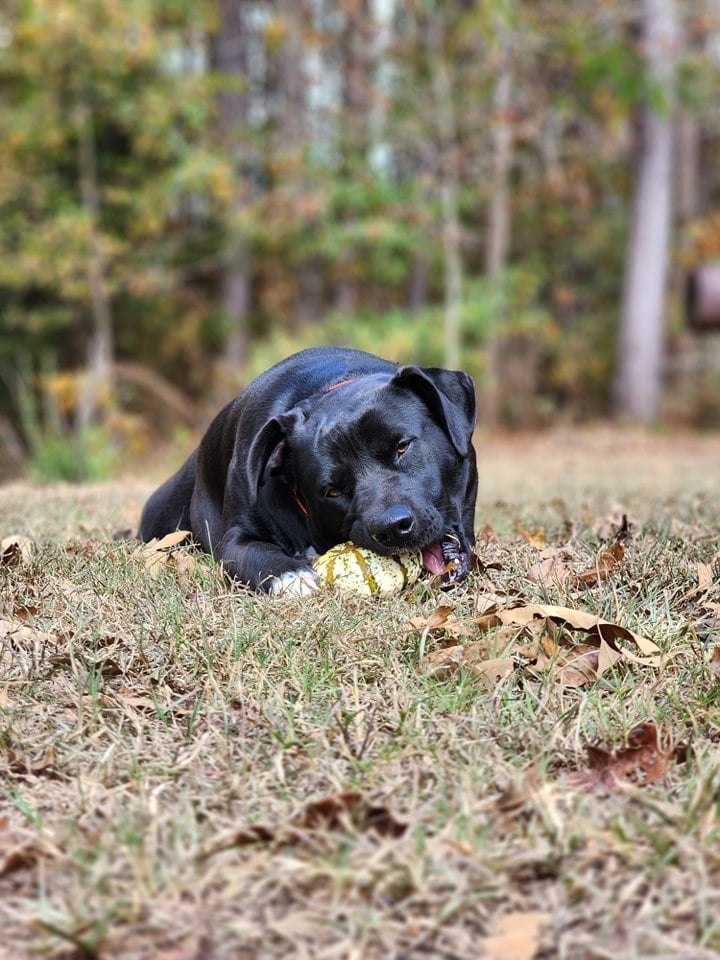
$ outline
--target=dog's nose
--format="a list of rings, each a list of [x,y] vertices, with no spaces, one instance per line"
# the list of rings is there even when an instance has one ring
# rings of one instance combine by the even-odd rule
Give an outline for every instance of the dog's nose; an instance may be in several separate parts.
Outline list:
[[[399,544],[412,531],[414,524],[414,516],[407,506],[399,505],[394,505],[380,515],[370,527],[370,534],[376,542],[385,545]]]

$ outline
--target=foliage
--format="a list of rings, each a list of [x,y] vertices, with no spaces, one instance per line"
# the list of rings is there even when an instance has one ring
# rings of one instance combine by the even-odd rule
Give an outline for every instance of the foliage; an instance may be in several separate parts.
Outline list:
[[[118,359],[147,363],[197,397],[207,392],[240,337],[249,360],[243,381],[279,346],[340,339],[405,359],[442,361],[443,201],[449,170],[456,179],[459,241],[464,287],[464,364],[482,380],[488,334],[499,334],[508,352],[528,352],[529,418],[564,407],[576,417],[605,411],[629,215],[634,111],[646,101],[663,110],[642,69],[634,12],[618,1],[564,5],[551,2],[320,4],[306,0],[256,0],[238,5],[180,0],[21,0],[0,11],[0,364],[13,366],[17,355],[51,349],[63,371],[86,364],[94,311],[93,269],[100,262]],[[720,184],[714,174],[720,133],[713,110],[718,68],[711,51],[718,28],[707,5],[700,0],[681,9],[687,40],[680,69],[680,102],[703,136],[696,174],[704,205],[680,225],[679,266],[690,268],[719,250],[716,209]],[[512,78],[512,100],[502,119],[513,137],[509,177],[510,250],[506,279],[487,284],[485,267],[493,178],[494,90],[502,69]],[[439,63],[448,76],[450,127],[443,123],[435,83]],[[246,290],[239,308],[226,295],[240,273]],[[515,304],[522,277],[531,278],[532,294]],[[512,387],[508,384],[504,415],[514,421]],[[0,414],[13,413],[12,397],[0,394]]]
[[[17,372],[13,394],[16,400],[20,420],[29,449],[28,472],[33,479],[44,483],[61,482],[79,483],[103,480],[111,476],[118,460],[118,452],[106,430],[98,426],[79,427],[73,420],[77,391],[82,388],[76,377],[58,376],[49,363],[45,361],[43,372],[36,376],[27,363]]]

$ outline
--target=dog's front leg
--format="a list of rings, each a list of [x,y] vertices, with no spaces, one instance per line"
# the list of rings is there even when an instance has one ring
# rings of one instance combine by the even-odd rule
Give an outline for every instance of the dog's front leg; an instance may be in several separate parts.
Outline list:
[[[289,556],[277,545],[265,541],[239,539],[237,535],[226,534],[215,551],[216,559],[221,562],[228,576],[246,584],[254,589],[275,595],[290,596],[307,596],[318,590],[318,579],[312,567],[303,559]]]

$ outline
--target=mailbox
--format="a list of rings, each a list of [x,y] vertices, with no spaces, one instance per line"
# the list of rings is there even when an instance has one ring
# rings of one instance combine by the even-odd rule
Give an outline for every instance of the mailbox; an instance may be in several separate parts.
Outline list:
[[[688,276],[686,283],[685,299],[686,315],[690,327],[698,332],[709,332],[715,330],[720,330],[720,262],[701,266]]]

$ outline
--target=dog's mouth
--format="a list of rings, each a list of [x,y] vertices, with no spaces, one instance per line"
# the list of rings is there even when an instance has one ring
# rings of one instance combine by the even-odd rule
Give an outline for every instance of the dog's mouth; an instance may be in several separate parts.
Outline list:
[[[421,550],[422,565],[427,574],[441,577],[443,587],[452,587],[466,578],[470,570],[470,559],[467,554],[462,551],[460,542],[454,534],[448,534],[439,541]]]

